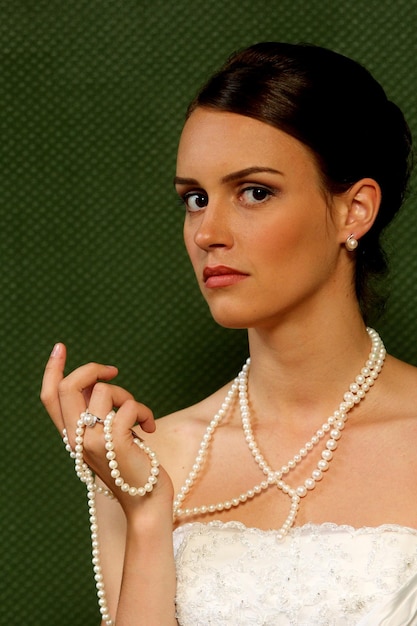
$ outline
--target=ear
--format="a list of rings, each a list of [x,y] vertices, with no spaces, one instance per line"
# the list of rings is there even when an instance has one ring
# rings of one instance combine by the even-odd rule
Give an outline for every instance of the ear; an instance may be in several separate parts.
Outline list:
[[[379,185],[373,178],[365,178],[356,182],[346,193],[339,196],[343,207],[341,215],[340,230],[340,242],[344,243],[351,234],[358,240],[370,230],[377,216],[381,200],[381,190]]]

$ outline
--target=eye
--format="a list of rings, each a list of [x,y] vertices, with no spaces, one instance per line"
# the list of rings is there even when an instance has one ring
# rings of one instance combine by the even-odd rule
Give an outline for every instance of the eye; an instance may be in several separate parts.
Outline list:
[[[205,208],[208,204],[208,197],[205,193],[199,192],[188,192],[182,196],[182,200],[187,208],[190,212],[196,212],[201,210]]]
[[[262,203],[268,200],[273,194],[272,190],[264,187],[257,186],[245,187],[241,192],[241,196],[243,201],[246,205],[253,205]]]

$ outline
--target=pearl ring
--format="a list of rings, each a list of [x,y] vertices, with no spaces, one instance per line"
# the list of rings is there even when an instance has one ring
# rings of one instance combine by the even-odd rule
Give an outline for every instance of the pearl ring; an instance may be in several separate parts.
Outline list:
[[[104,420],[103,420],[97,416],[91,413],[87,409],[85,412],[81,413],[81,421],[82,419],[84,425],[88,427],[94,427],[96,423],[104,423]]]

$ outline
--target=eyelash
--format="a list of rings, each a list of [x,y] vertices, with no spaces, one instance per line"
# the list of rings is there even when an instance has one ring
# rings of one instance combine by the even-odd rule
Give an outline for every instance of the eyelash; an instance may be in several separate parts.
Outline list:
[[[180,203],[185,206],[186,210],[190,213],[197,212],[202,209],[207,205],[208,201],[208,196],[204,191],[189,191],[185,193],[180,196]],[[206,203],[205,205],[196,209],[191,209],[189,206],[189,200],[194,196],[198,196],[204,198]]]
[[[197,213],[208,205],[208,195],[203,191],[195,190],[193,191],[188,191],[180,196],[179,200],[181,205],[185,205],[186,210],[190,213]],[[246,192],[260,191],[266,194],[266,197],[258,201],[248,202],[246,206],[252,206],[266,202],[272,196],[276,196],[276,192],[277,191],[263,185],[257,185],[253,184],[240,188],[238,195],[240,199]],[[202,206],[192,209],[189,205],[189,200],[194,197],[198,197],[203,200],[204,204]]]
[[[256,191],[260,191],[266,194],[266,197],[260,200],[249,203],[251,205],[261,204],[267,201],[270,197],[275,195],[275,191],[265,186],[261,185],[250,185],[246,187],[243,187],[240,191],[239,195],[242,196],[245,192],[252,191],[252,192]]]

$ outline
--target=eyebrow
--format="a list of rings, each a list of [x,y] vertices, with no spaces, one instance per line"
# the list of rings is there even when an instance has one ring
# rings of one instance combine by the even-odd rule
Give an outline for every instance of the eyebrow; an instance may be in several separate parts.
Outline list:
[[[253,166],[225,175],[221,180],[222,183],[232,182],[241,178],[257,173],[272,173],[276,174],[283,175],[283,172],[269,167],[257,166]],[[192,178],[186,178],[175,176],[174,181],[174,185],[197,185],[199,184],[197,180]]]

